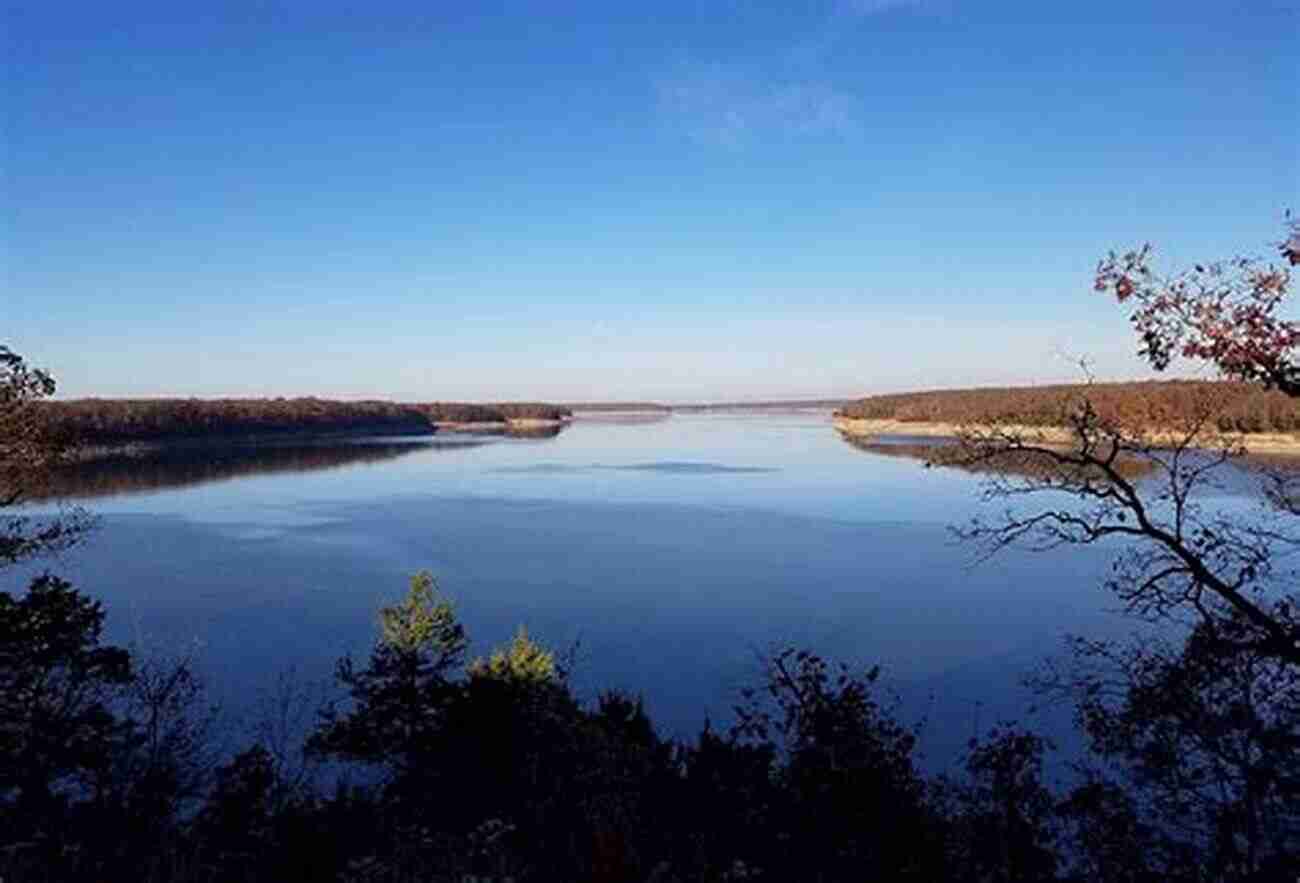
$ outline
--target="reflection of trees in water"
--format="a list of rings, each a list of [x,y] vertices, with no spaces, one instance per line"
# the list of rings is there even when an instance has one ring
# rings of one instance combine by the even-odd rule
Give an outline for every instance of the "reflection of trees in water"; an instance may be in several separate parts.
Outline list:
[[[976,462],[961,459],[959,442],[953,438],[890,436],[863,436],[840,432],[840,438],[850,446],[867,453],[913,460],[929,465],[955,468],[974,473],[1016,475],[1028,477],[1042,477],[1045,471],[1043,461],[1026,452],[1008,452]],[[1245,453],[1237,465],[1241,468],[1222,477],[1225,487],[1243,492],[1257,493],[1261,483],[1250,479],[1253,473],[1261,472],[1277,476],[1300,476],[1300,458],[1293,454]],[[1127,457],[1119,461],[1121,475],[1131,478],[1143,478],[1153,474],[1156,468],[1151,462]]]
[[[840,438],[851,447],[873,454],[919,461],[928,466],[941,466],[955,468],[974,473],[992,473],[1033,477],[1040,477],[1052,471],[1053,465],[1029,451],[1008,451],[976,461],[962,457],[963,449],[956,439],[940,438],[917,438],[870,436],[856,435],[840,431]],[[1154,471],[1153,463],[1132,458],[1123,458],[1117,464],[1118,471],[1126,477],[1135,478],[1146,476]]]
[[[419,452],[459,450],[486,444],[485,440],[468,437],[454,441],[304,442],[255,445],[221,445],[162,448],[138,454],[115,454],[65,466],[54,471],[39,488],[33,488],[28,499],[87,498],[191,486],[255,475],[317,471],[389,461]]]
[[[548,439],[556,437],[566,428],[567,424],[556,423],[522,424],[516,423],[510,424],[477,423],[464,426],[451,426],[438,428],[439,435],[445,438],[465,438],[470,439],[482,437],[536,439]]]

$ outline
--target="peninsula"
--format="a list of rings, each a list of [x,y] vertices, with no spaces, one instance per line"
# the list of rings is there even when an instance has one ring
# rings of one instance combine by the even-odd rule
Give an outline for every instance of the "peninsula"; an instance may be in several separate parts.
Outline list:
[[[1003,430],[1031,434],[1049,444],[1070,442],[1069,416],[1086,397],[1103,419],[1117,422],[1133,430],[1171,438],[1195,423],[1203,423],[1205,436],[1236,437],[1255,453],[1300,454],[1300,402],[1278,392],[1239,382],[1177,380],[941,390],[871,396],[843,405],[834,412],[833,424],[843,435],[858,438],[897,436],[951,438],[965,431],[995,424]]]

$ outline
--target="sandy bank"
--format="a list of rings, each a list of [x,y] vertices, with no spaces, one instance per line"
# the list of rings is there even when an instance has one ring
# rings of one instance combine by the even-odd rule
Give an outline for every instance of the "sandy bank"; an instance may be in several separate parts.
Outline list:
[[[916,422],[882,419],[844,418],[836,416],[833,421],[834,427],[845,434],[856,437],[895,436],[909,436],[939,438],[954,438],[973,428],[978,430],[978,426],[938,422]],[[1203,446],[1214,447],[1225,441],[1241,443],[1249,453],[1261,453],[1300,456],[1300,435],[1277,433],[1250,433],[1244,434],[1207,435]],[[1006,424],[998,426],[1000,430],[1021,435],[1047,445],[1070,445],[1075,441],[1071,430],[1059,427],[1021,426]],[[1175,433],[1153,433],[1153,441],[1173,441]]]
[[[573,418],[529,418],[509,418],[503,421],[468,421],[464,422],[448,421],[434,421],[431,425],[438,432],[482,433],[500,432],[510,430],[532,430],[558,428],[567,425]]]
[[[526,418],[511,418],[507,419],[507,426],[513,428],[525,429],[534,428],[550,428],[563,426],[570,422],[572,418],[541,418],[530,417]]]

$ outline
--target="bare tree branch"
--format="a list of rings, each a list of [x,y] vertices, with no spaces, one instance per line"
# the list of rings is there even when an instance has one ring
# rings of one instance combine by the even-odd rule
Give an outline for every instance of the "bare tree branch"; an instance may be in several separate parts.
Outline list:
[[[1072,441],[1068,445],[1043,434],[991,424],[966,429],[959,444],[935,459],[951,465],[1018,463],[1022,468],[992,472],[984,483],[984,499],[1013,501],[998,520],[976,519],[956,533],[979,544],[985,557],[1013,545],[1034,550],[1118,540],[1123,543],[1108,585],[1130,613],[1149,618],[1167,617],[1182,609],[1193,613],[1215,634],[1227,617],[1248,625],[1248,633],[1230,638],[1233,642],[1300,667],[1300,635],[1291,594],[1277,591],[1274,563],[1279,543],[1291,536],[1271,519],[1232,518],[1204,505],[1206,491],[1217,487],[1225,466],[1240,463],[1245,452],[1239,440],[1215,430],[1215,402],[1209,396],[1182,426],[1158,431],[1102,418],[1085,397],[1076,403],[1068,418]],[[1274,491],[1272,499],[1294,501],[1290,488]]]

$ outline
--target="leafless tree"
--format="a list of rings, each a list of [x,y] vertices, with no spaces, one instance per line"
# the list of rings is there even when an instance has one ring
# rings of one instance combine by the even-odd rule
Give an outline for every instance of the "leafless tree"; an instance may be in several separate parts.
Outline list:
[[[1144,618],[1164,619],[1186,615],[1225,652],[1242,651],[1300,668],[1300,616],[1297,612],[1296,574],[1287,564],[1300,545],[1300,475],[1294,468],[1264,469],[1251,462],[1242,437],[1220,432],[1217,415],[1222,406],[1212,384],[1199,388],[1193,410],[1174,425],[1145,425],[1137,420],[1101,415],[1084,392],[1062,405],[1062,432],[987,423],[969,428],[945,459],[966,466],[1016,461],[1022,468],[991,473],[984,486],[985,500],[1005,503],[1001,518],[979,518],[958,531],[991,552],[1013,544],[1039,549],[1063,545],[1113,544],[1117,555],[1107,585],[1129,612]],[[1209,361],[1227,376],[1252,381],[1300,398],[1296,350],[1300,345],[1300,324],[1281,317],[1291,279],[1288,268],[1249,258],[1199,265],[1187,272],[1164,278],[1151,270],[1149,246],[1120,256],[1112,254],[1097,266],[1096,288],[1137,304],[1132,317],[1145,356],[1160,370],[1178,356]],[[1252,481],[1261,485],[1250,507],[1212,498],[1226,481]],[[1288,238],[1278,249],[1289,264],[1300,262],[1300,227],[1288,219]]]
[[[1246,650],[1300,667],[1300,627],[1293,575],[1286,567],[1287,556],[1300,548],[1299,523],[1284,516],[1295,509],[1294,474],[1269,473],[1266,494],[1244,511],[1230,511],[1209,498],[1234,476],[1229,467],[1245,463],[1246,451],[1239,439],[1216,430],[1213,394],[1208,390],[1196,412],[1177,427],[1147,428],[1100,417],[1085,396],[1066,406],[1066,434],[991,424],[970,428],[940,460],[958,465],[991,467],[1014,460],[1020,468],[989,471],[982,490],[986,501],[1005,503],[1000,517],[981,517],[956,530],[961,537],[977,542],[989,553],[1014,545],[1038,550],[1067,545],[1110,545],[1117,553],[1107,585],[1129,612],[1149,620],[1192,614],[1226,650]]]

